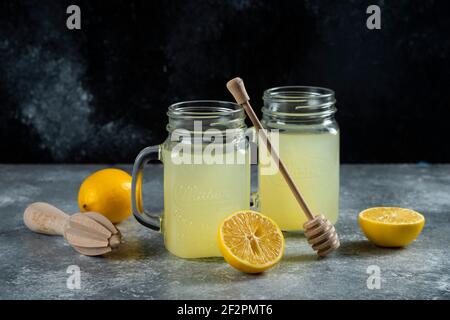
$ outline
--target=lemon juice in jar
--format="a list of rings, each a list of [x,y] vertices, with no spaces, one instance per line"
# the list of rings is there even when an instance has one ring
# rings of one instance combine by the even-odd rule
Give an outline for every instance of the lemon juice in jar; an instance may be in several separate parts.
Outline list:
[[[264,95],[263,122],[264,127],[270,130],[277,130],[279,136],[273,135],[272,141],[278,142],[278,150],[288,170],[314,214],[323,214],[333,223],[337,222],[339,211],[339,127],[334,119],[335,105],[334,92],[328,89],[312,87],[281,87],[267,90]],[[259,143],[260,160],[259,171],[259,203],[261,212],[274,219],[283,231],[294,231],[301,230],[306,219],[301,209],[279,171],[274,174],[265,168],[274,165],[263,143]]]
[[[166,248],[175,255],[186,258],[221,256],[216,240],[219,225],[227,216],[239,210],[249,209],[250,181],[250,172],[249,161],[246,149],[237,150],[215,154],[216,157],[228,158],[233,157],[244,160],[244,163],[218,164],[179,164],[182,160],[180,155],[167,148],[163,148],[164,174],[164,207],[163,224],[165,243]]]

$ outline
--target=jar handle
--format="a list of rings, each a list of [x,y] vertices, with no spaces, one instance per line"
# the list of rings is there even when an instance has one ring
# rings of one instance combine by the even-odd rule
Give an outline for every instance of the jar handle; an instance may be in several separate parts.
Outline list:
[[[139,223],[153,230],[157,231],[161,231],[161,216],[149,213],[143,208],[142,193],[143,172],[146,164],[151,161],[161,161],[161,145],[151,146],[143,149],[138,155],[134,163],[132,174],[132,181],[131,198],[133,215]]]

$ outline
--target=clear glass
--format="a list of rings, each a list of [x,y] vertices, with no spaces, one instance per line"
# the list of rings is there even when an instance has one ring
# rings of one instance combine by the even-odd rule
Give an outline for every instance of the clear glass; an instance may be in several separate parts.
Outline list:
[[[249,146],[245,136],[245,115],[243,110],[238,104],[218,101],[193,101],[178,103],[170,106],[168,111],[169,123],[167,127],[169,134],[167,139],[158,149],[159,154],[158,159],[164,163],[164,211],[160,222],[166,248],[175,255],[184,258],[195,258],[221,256],[216,240],[218,228],[223,219],[235,211],[249,209],[250,203],[250,165]],[[136,202],[137,220],[143,220],[139,207],[141,203],[137,195]],[[148,227],[158,229],[151,220],[154,215],[148,214]],[[139,180],[139,172],[136,168],[136,175],[133,179]]]
[[[280,87],[266,90],[263,97],[264,101],[262,124],[266,129],[279,129],[279,153],[307,202],[314,214],[323,214],[333,223],[337,222],[339,211],[339,127],[333,116],[336,112],[334,91],[325,88],[297,86],[293,87]],[[259,190],[258,199],[261,212],[273,218],[283,231],[295,231],[302,230],[306,219],[285,181],[279,172],[273,175],[262,174],[261,163],[259,168]],[[263,143],[259,145],[260,159],[270,159]]]

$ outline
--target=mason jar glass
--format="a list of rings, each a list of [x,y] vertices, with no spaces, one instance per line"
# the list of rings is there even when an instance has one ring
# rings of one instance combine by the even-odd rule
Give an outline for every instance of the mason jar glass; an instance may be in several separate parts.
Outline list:
[[[335,104],[335,93],[329,89],[316,87],[290,86],[273,88],[265,91],[263,96],[264,104],[262,110],[263,116],[262,121],[264,128],[268,129],[273,142],[278,145],[280,156],[314,214],[323,214],[333,223],[337,222],[339,210],[339,128],[334,116],[336,111]],[[273,172],[264,169],[273,165],[264,144],[259,143],[259,184],[258,201],[261,212],[270,217],[285,231],[300,231],[306,219],[301,209],[279,171]]]
[[[167,126],[168,136],[164,143],[143,149],[136,159],[133,169],[132,202],[134,216],[143,225],[163,233],[165,246],[174,255],[184,258],[195,258],[221,256],[217,243],[217,231],[220,224],[226,217],[236,211],[250,209],[250,163],[249,146],[245,134],[245,113],[241,106],[231,102],[215,101],[191,101],[172,104],[167,111],[169,122]],[[149,213],[142,206],[142,174],[144,165],[151,160],[161,161],[164,166],[164,210],[162,215]]]

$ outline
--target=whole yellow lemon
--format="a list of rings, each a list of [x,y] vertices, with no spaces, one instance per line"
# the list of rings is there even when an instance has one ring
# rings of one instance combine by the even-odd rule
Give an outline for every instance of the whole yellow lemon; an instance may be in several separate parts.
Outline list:
[[[126,172],[120,169],[108,168],[96,172],[92,174],[84,180],[80,187],[78,195],[78,204],[81,212],[85,212],[94,211],[100,213],[109,219],[113,223],[118,223],[124,220],[131,215],[132,211],[131,206],[131,176]]]

